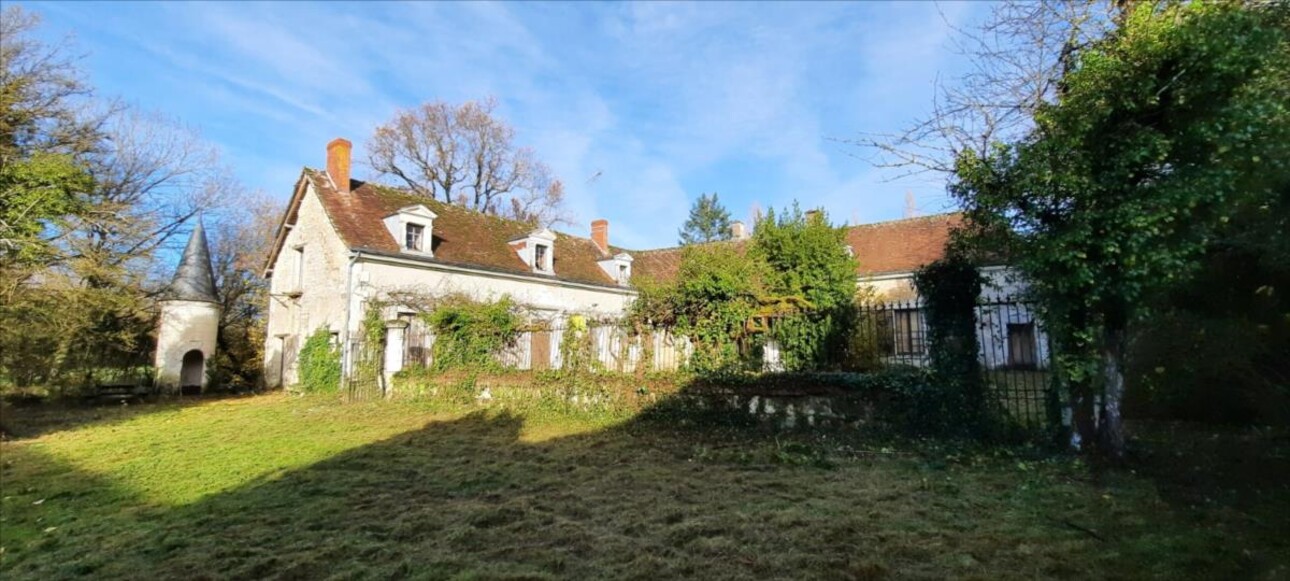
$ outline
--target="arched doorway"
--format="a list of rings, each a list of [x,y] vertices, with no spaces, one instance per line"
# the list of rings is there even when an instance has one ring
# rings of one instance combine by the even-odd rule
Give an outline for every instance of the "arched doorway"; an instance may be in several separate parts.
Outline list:
[[[204,358],[203,353],[199,350],[194,349],[187,352],[183,357],[180,378],[181,393],[186,395],[191,394],[199,394],[201,391],[202,381],[204,373]]]

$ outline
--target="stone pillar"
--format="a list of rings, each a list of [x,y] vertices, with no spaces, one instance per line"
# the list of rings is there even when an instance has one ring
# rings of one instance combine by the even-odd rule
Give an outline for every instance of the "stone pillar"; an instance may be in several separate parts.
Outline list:
[[[387,329],[383,365],[383,382],[385,386],[385,393],[386,397],[392,396],[392,386],[391,382],[393,375],[402,369],[404,364],[406,330],[410,324],[403,320],[391,320],[386,322]]]

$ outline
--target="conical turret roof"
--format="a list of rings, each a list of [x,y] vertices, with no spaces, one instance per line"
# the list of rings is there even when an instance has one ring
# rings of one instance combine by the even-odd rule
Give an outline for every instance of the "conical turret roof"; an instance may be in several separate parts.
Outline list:
[[[181,300],[219,302],[213,275],[209,250],[202,223],[200,218],[191,234],[173,280],[170,286],[167,298],[174,300]]]

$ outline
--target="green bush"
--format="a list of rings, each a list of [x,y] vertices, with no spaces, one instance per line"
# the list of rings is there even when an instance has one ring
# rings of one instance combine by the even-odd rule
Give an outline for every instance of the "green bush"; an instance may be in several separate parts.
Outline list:
[[[669,285],[641,284],[639,295],[630,308],[628,321],[641,328],[652,327],[670,328],[675,334],[689,338],[695,348],[688,365],[691,370],[702,373],[715,373],[741,368],[745,363],[740,346],[747,334],[745,324],[755,311],[760,293],[761,267],[733,244],[714,244],[702,246],[688,246],[682,252],[681,264],[676,281]]]
[[[437,334],[433,348],[433,367],[438,370],[461,368],[474,368],[495,369],[499,366],[493,355],[514,344],[519,334],[522,323],[519,306],[507,295],[495,301],[477,301],[463,295],[454,295],[441,300],[435,305],[435,309],[422,316]]]
[[[300,352],[298,363],[300,387],[305,393],[334,393],[339,390],[341,378],[341,355],[339,349],[332,344],[329,329],[320,327],[307,339]]]
[[[847,356],[849,339],[855,323],[856,261],[847,251],[844,228],[832,226],[823,212],[803,213],[796,202],[791,209],[777,213],[772,208],[763,220],[759,221],[754,232],[750,255],[765,266],[765,291],[768,296],[783,298],[792,297],[801,301],[806,307],[800,312],[781,317],[772,324],[769,334],[780,346],[783,366],[788,370],[840,369]]]

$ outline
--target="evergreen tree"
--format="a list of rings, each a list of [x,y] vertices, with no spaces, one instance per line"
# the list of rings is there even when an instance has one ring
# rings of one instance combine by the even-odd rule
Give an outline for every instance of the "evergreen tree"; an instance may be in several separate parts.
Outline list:
[[[709,194],[703,194],[695,202],[691,209],[689,218],[679,232],[679,244],[686,245],[732,239],[730,212],[719,203],[716,192]]]

